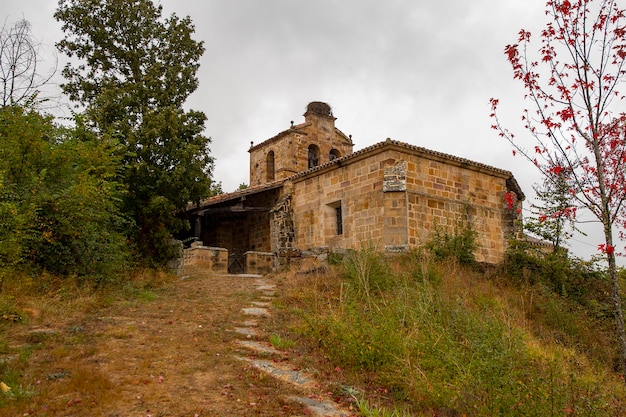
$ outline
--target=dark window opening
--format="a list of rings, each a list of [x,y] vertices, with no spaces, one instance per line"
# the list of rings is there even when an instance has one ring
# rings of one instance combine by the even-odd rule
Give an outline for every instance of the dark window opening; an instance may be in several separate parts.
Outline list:
[[[271,151],[270,151],[267,156],[266,167],[267,174],[266,172],[268,182],[273,181],[274,181],[275,178],[274,153],[275,152]]]
[[[342,235],[343,233],[342,211],[341,205],[340,205],[335,208],[336,216],[336,225],[337,235]]]
[[[330,152],[330,161],[332,161],[341,157],[340,152],[336,149],[332,149]]]
[[[308,149],[308,168],[310,169],[319,165],[319,148],[315,145],[310,145]]]

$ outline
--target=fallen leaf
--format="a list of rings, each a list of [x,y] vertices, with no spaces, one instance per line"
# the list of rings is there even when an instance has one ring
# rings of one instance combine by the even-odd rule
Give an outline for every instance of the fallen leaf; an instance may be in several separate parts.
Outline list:
[[[66,407],[70,407],[74,405],[82,402],[82,400],[80,399],[73,399],[69,401],[68,401],[66,405]]]
[[[2,382],[0,382],[0,391],[1,389],[3,393],[6,393],[10,391],[12,389],[6,383]]]

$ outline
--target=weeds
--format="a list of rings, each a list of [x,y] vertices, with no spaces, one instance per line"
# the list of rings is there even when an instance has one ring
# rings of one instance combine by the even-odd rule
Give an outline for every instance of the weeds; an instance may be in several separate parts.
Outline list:
[[[409,415],[396,410],[390,410],[386,408],[377,408],[370,405],[365,398],[358,398],[354,397],[356,406],[359,412],[359,415],[365,417],[404,417]]]
[[[477,233],[472,228],[470,224],[459,223],[452,234],[451,234],[439,225],[435,225],[434,231],[429,242],[425,245],[435,257],[441,260],[450,259],[454,259],[463,265],[472,265],[476,263],[475,252],[477,248],[476,237]]]
[[[269,336],[269,341],[274,348],[279,349],[284,349],[282,350],[294,348],[293,347],[295,346],[295,342],[292,340],[287,339],[280,336],[276,334],[273,334]]]
[[[560,323],[535,322],[526,305],[516,303],[516,291],[506,291],[483,278],[475,271],[459,268],[456,262],[443,261],[428,251],[414,252],[401,259],[385,259],[369,246],[349,254],[340,266],[339,273],[344,278],[317,278],[311,281],[312,290],[304,290],[302,281],[298,283],[297,309],[308,325],[303,331],[335,365],[352,370],[356,374],[375,375],[376,384],[383,387],[403,410],[407,407],[412,413],[431,415],[513,416],[618,415],[626,398],[626,392],[616,375],[611,373],[612,362],[611,351],[596,352],[596,360],[603,359],[603,368],[597,367],[577,349],[582,338],[594,340],[589,334],[595,326],[581,314],[565,323],[571,306],[556,295],[544,294],[535,298],[547,309],[554,302],[555,308],[550,315],[563,317]],[[357,403],[362,416],[400,416],[393,408],[372,408],[362,397]],[[554,338],[555,333],[538,331],[547,327],[563,329],[569,336],[565,339]],[[576,328],[587,328],[587,334],[576,334],[577,330],[567,329],[577,319]]]

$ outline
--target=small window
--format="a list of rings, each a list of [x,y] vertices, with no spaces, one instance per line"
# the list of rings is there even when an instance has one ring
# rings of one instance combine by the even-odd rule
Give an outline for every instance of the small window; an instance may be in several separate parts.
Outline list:
[[[341,157],[340,152],[336,149],[332,149],[329,156],[330,161],[332,161]]]
[[[313,144],[309,146],[308,151],[308,168],[310,169],[319,165],[319,147]]]
[[[342,209],[342,208],[340,204],[335,208],[336,220],[336,229],[337,235],[342,235],[343,233]]]
[[[266,169],[267,181],[270,182],[270,181],[274,181],[275,177],[275,168],[274,153],[275,152],[271,151],[267,153]]]
[[[343,235],[343,215],[342,204],[340,200],[331,203],[327,205],[324,216],[325,220],[325,228],[327,231],[328,237],[337,236]]]

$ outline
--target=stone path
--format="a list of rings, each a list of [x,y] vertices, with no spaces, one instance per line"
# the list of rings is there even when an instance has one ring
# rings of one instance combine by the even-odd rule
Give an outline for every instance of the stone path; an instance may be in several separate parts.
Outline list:
[[[251,352],[251,357],[236,356],[237,359],[250,363],[253,367],[277,379],[291,384],[304,394],[300,396],[290,396],[288,399],[302,403],[311,415],[327,417],[347,417],[355,414],[341,408],[331,400],[321,398],[311,394],[319,384],[310,376],[299,370],[295,370],[289,365],[287,356],[282,352],[276,349],[262,336],[262,332],[259,328],[259,322],[266,318],[271,316],[271,300],[276,291],[276,286],[260,276],[255,279],[255,287],[259,294],[259,299],[264,301],[254,301],[251,307],[245,307],[241,309],[242,315],[242,321],[235,331],[242,339],[237,341],[237,345]]]

